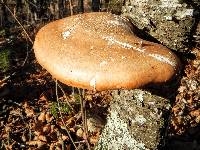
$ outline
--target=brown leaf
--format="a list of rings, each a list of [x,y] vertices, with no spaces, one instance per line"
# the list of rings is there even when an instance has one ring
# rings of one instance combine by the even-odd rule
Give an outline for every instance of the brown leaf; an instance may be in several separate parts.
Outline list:
[[[51,129],[51,125],[49,124],[45,125],[43,128],[43,132],[46,134],[50,133]]]
[[[43,112],[39,115],[38,119],[39,121],[44,122],[46,121],[46,117],[45,112]]]
[[[40,141],[47,142],[47,138],[43,135],[40,135],[38,138]]]
[[[50,123],[53,119],[54,117],[51,115],[50,114],[48,111],[45,116],[46,118],[47,123]]]
[[[37,145],[38,147],[42,147],[45,143],[45,142],[38,140],[36,141],[30,141],[26,142],[27,145],[31,145],[32,146]]]
[[[83,135],[84,131],[80,128],[76,131],[76,135],[79,137],[83,137]]]

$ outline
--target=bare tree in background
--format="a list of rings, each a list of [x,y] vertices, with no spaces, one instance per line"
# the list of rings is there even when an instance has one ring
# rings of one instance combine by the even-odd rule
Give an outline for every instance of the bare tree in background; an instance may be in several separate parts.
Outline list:
[[[92,0],[92,9],[95,13],[96,12],[100,11],[100,0]]]
[[[83,13],[84,11],[84,0],[78,0],[78,12],[79,12]]]

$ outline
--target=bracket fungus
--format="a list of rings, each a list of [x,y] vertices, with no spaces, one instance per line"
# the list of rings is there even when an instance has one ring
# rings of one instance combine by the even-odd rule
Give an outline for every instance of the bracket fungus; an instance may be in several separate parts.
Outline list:
[[[58,80],[68,85],[85,89],[101,91],[101,90],[116,89],[126,89],[137,88],[152,83],[161,83],[169,80],[177,73],[180,64],[178,58],[167,48],[159,44],[154,43],[141,39],[134,34],[132,30],[132,26],[126,18],[116,15],[104,12],[96,12],[92,13],[88,13],[71,16],[50,23],[40,29],[36,36],[34,44],[34,49],[35,55],[39,63]]]

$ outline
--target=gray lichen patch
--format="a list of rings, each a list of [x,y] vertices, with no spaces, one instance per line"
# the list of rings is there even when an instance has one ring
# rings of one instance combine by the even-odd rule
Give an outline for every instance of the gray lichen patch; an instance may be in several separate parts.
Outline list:
[[[178,0],[157,0],[159,1],[151,0],[129,0],[131,1],[126,1],[126,3],[122,10],[124,16],[128,16],[131,20],[139,29],[143,30],[148,33],[153,37],[169,48],[176,50],[183,51],[187,50],[190,41],[189,37],[191,33],[194,21],[194,11],[193,7],[185,3],[181,2]]]
[[[94,149],[100,149],[98,150],[105,149],[121,149],[132,148],[140,150],[141,149],[145,149],[144,143],[140,142],[139,142],[129,133],[127,123],[125,122],[119,117],[117,112],[115,111],[113,111],[110,116],[110,119],[108,119],[107,125],[105,129],[104,128],[104,133],[108,133],[105,138],[106,139],[102,139],[98,142],[100,142],[96,148]],[[114,126],[115,125],[117,126]]]
[[[140,90],[120,90],[112,91],[113,99],[110,106],[110,114],[107,119],[107,122],[95,149],[98,150],[102,149],[117,150],[127,149],[134,150],[141,150],[156,149],[159,144],[161,139],[163,136],[161,131],[164,127],[164,117],[170,108],[169,101],[160,97],[152,95],[148,92]]]

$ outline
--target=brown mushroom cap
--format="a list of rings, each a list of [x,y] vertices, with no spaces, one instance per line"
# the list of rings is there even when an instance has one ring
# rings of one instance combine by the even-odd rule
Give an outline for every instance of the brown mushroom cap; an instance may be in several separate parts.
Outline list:
[[[108,13],[102,12],[97,12],[93,13],[88,13],[72,16],[52,22],[40,29],[36,36],[34,44],[34,52],[39,63],[57,79],[66,84],[71,86],[94,90],[121,89],[121,88],[126,89],[136,88],[151,83],[159,83],[167,81],[176,74],[179,65],[179,61],[175,55],[168,49],[161,45],[146,41],[139,38],[134,35],[131,29],[131,25],[126,18]]]

